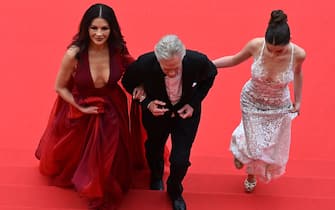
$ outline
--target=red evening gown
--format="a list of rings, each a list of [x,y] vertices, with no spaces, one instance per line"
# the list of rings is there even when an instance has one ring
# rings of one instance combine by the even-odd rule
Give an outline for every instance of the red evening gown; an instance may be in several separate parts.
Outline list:
[[[111,54],[110,59],[110,72],[108,84],[101,88],[95,88],[91,75],[89,67],[88,54],[86,50],[82,55],[69,87],[77,103],[85,106],[94,105],[99,107],[99,114],[84,114],[66,102],[60,97],[57,98],[51,113],[46,129],[43,134],[35,154],[40,161],[39,169],[42,174],[51,177],[53,185],[64,187],[75,187],[81,196],[90,199],[103,199],[107,194],[112,202],[118,202],[122,196],[129,188],[131,184],[132,167],[134,166],[134,159],[137,167],[144,165],[143,150],[143,142],[130,142],[139,140],[143,134],[139,136],[135,133],[132,135],[138,139],[131,138],[129,124],[127,102],[127,98],[124,92],[119,85],[118,82],[121,77],[126,66],[134,59],[127,54],[123,56],[116,54]],[[139,128],[140,119],[135,119],[132,123],[137,123],[137,127]],[[139,107],[133,106],[132,110],[138,111]],[[136,113],[131,116],[141,115]]]

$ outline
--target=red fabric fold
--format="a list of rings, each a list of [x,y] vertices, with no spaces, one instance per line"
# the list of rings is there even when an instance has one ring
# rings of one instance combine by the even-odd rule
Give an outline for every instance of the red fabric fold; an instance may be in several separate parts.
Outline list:
[[[147,137],[146,132],[144,128],[141,120],[142,120],[141,106],[137,101],[133,100],[131,104],[130,117],[130,128],[131,138],[132,150],[131,152],[133,165],[135,169],[146,169],[147,167],[145,152],[144,143]]]

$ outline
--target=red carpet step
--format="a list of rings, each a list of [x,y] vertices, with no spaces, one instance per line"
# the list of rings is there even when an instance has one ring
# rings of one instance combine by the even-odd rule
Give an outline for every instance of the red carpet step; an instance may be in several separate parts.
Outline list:
[[[242,184],[245,176],[243,170],[236,170],[232,163],[231,157],[224,157],[196,156],[192,157],[192,164],[184,183],[185,189],[184,194],[189,210],[220,210],[224,209],[245,210],[325,210],[332,209],[335,201],[335,172],[329,169],[329,165],[334,165],[333,161],[319,160],[290,160],[286,175],[268,184],[259,183],[254,193],[250,194],[244,193]],[[0,210],[65,210],[86,209],[86,204],[73,189],[65,189],[49,186],[47,179],[38,173],[38,163],[33,156],[33,150],[0,149],[0,203]],[[171,210],[170,202],[165,192],[158,192],[146,190],[148,181],[145,173],[139,173],[135,178],[135,188],[128,193],[119,210],[136,210],[140,209],[151,210]]]

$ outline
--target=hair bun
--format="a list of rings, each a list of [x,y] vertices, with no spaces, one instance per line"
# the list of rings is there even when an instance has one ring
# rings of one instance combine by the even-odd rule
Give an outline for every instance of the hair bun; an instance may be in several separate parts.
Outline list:
[[[287,15],[281,10],[274,10],[273,12],[272,10],[271,17],[269,23],[269,25],[279,25],[287,22]]]

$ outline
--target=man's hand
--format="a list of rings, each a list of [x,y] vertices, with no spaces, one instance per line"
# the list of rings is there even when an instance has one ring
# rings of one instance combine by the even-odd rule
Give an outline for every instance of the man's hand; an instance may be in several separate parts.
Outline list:
[[[185,104],[182,108],[178,110],[178,113],[181,118],[185,119],[191,117],[192,117],[194,109],[189,104]]]
[[[152,101],[148,104],[148,108],[154,116],[161,116],[165,114],[165,112],[169,111],[170,110],[164,107],[166,104],[165,102],[157,100],[154,100]]]

